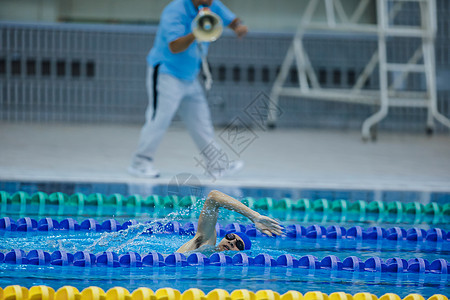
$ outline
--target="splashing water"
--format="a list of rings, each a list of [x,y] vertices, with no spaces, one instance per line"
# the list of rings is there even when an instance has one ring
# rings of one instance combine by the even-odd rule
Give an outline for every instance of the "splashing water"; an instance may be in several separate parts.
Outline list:
[[[47,251],[54,251],[58,250],[73,253],[80,251],[87,251],[95,254],[107,251],[115,252],[119,254],[130,251],[138,252],[142,254],[149,251],[157,251],[161,253],[171,253],[175,251],[192,237],[190,236],[176,236],[158,233],[163,233],[165,225],[172,221],[177,221],[186,220],[187,216],[191,217],[191,221],[195,221],[199,215],[205,199],[199,199],[189,207],[168,212],[164,215],[154,218],[141,219],[138,224],[129,226],[128,228],[117,232],[73,231],[62,231],[19,233],[2,233],[0,237],[3,241],[1,247],[3,253],[11,250],[9,249],[21,249],[28,251],[35,249],[41,249]],[[219,220],[225,220],[230,221],[232,215],[227,213],[225,209],[219,216]],[[155,234],[147,235],[146,233],[151,228]]]
[[[202,201],[197,201],[192,208],[189,208],[178,211],[174,211],[170,213],[165,217],[161,219],[155,219],[147,222],[129,226],[127,229],[116,232],[105,232],[91,244],[85,247],[84,251],[87,251],[96,253],[105,251],[109,251],[119,253],[126,248],[130,248],[133,246],[138,246],[137,239],[148,230],[154,227],[159,223],[160,224],[165,225],[170,222],[181,218],[188,213],[190,213],[190,210],[198,208],[198,203]],[[60,244],[60,248],[64,248],[65,251],[70,244],[66,242],[65,246]]]
[[[85,248],[85,251],[93,252],[110,251],[114,252],[118,252],[124,248],[128,245],[133,243],[140,235],[152,227],[154,224],[153,222],[145,224],[141,223],[134,225],[130,226],[125,230],[121,230],[117,232],[105,232],[96,240],[92,244]],[[107,247],[105,251],[101,249]]]
[[[169,222],[178,220],[185,219],[187,215],[199,215],[204,203],[205,199],[198,199],[194,204],[187,208],[170,212],[165,217],[146,221],[146,222],[130,226],[127,229],[116,232],[104,232],[101,236],[85,247],[85,251],[97,253],[105,251],[109,251],[119,253],[123,250],[128,251],[127,249],[143,246],[149,246],[150,242],[154,246],[159,246],[165,248],[165,250],[172,248],[176,249],[181,246],[184,239],[188,239],[190,237],[180,237],[180,239],[163,240],[164,236],[151,236],[147,239],[143,240],[138,239],[148,230],[152,228],[157,230],[153,233],[163,233],[159,231]],[[226,213],[219,218],[221,219],[234,219],[232,215]],[[206,252],[216,252],[213,250],[209,249],[205,249]],[[156,224],[162,224],[162,227],[157,228]]]

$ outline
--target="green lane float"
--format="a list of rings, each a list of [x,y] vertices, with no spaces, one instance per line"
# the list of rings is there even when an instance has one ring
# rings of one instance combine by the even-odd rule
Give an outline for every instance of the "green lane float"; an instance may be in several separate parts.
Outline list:
[[[370,222],[445,224],[450,224],[450,202],[442,206],[434,201],[425,205],[419,202],[403,203],[399,201],[387,202],[376,200],[369,202],[360,200],[352,202],[344,199],[331,200],[323,199],[312,200],[308,199],[295,199],[283,198],[278,200],[268,197],[256,199],[252,197],[245,197],[241,201],[250,208],[263,211],[270,215],[274,215],[278,218],[296,219],[303,217],[305,221],[323,220],[322,221]],[[41,192],[37,192],[31,195],[23,191],[10,194],[4,191],[0,191],[0,209],[2,214],[25,214],[31,210],[39,215],[45,214],[49,215],[49,211],[55,215],[81,215],[91,212],[98,216],[110,215],[114,209],[114,214],[138,215],[142,213],[148,213],[149,209],[156,211],[186,209],[199,207],[199,201],[205,200],[192,196],[180,197],[176,195],[163,196],[155,195],[144,197],[137,195],[132,195],[128,197],[116,193],[109,196],[99,193],[95,193],[87,195],[80,193],[69,195],[59,192],[48,194]]]

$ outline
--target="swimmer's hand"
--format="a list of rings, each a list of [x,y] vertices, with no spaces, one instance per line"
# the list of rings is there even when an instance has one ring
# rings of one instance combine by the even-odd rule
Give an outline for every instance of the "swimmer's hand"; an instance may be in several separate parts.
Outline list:
[[[277,221],[270,218],[266,216],[260,215],[253,220],[253,221],[257,229],[261,231],[263,233],[269,236],[277,235],[281,235],[282,233],[282,228]]]

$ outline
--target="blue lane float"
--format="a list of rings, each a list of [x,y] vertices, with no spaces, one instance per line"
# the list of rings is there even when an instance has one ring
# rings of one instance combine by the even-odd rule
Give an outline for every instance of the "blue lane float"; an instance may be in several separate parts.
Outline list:
[[[399,227],[392,227],[394,228],[390,228],[385,231],[385,238],[389,240],[403,240],[405,237],[406,239],[406,230],[403,229]]]
[[[450,263],[443,259],[438,259],[430,263],[429,267],[429,271],[432,273],[441,274],[449,274],[450,272]]]
[[[37,221],[33,219],[28,217],[23,217],[25,218],[19,218],[21,219],[17,220],[17,231],[25,231],[27,232],[32,231],[37,229],[38,223]]]
[[[424,273],[428,270],[430,270],[430,265],[428,261],[422,258],[414,258],[409,260],[408,261],[408,267],[407,271],[410,273]]]
[[[50,264],[51,260],[51,256],[48,252],[44,252],[44,251],[39,249],[37,250],[33,250],[29,252],[28,253],[26,258],[28,262],[28,264],[39,265],[41,266]]]
[[[51,231],[60,229],[60,223],[55,220],[51,218],[43,218],[45,219],[41,219],[37,224],[37,229],[40,231]]]
[[[254,259],[254,264],[252,264],[256,266],[267,267],[276,267],[277,265],[277,261],[271,256],[267,254],[258,254]]]
[[[347,230],[346,238],[351,239],[358,240],[362,240],[364,236],[364,229],[360,226],[356,226],[352,227]]]
[[[125,230],[129,227],[132,226],[139,224],[140,223],[136,220],[132,219],[132,220],[127,221],[122,224],[122,229]]]
[[[383,228],[376,226],[368,228],[364,233],[363,231],[363,239],[376,240],[381,240],[385,238],[386,238],[386,230]]]
[[[345,258],[342,263],[342,269],[345,270],[350,271],[354,271],[363,272],[365,267],[364,261],[363,263],[361,260],[361,259],[355,256],[352,256]]]
[[[205,255],[201,253],[193,253],[187,257],[187,263],[191,266],[206,266],[210,264],[210,259]]]
[[[73,257],[73,265],[76,266],[83,267],[87,267],[95,265],[96,261],[96,256],[93,254],[86,251],[79,251],[75,253]]]
[[[419,228],[411,228],[407,230],[399,227],[394,227],[386,229],[378,226],[375,226],[364,229],[359,226],[354,226],[348,229],[338,226],[330,226],[326,228],[319,225],[313,225],[306,227],[296,224],[292,224],[284,227],[284,238],[293,239],[300,239],[304,238],[313,239],[349,240],[362,241],[380,241],[384,240],[395,241],[408,241],[418,243],[430,242],[439,243],[450,241],[450,233],[438,228],[434,228],[427,230]],[[45,231],[81,231],[108,232],[123,230],[135,225],[140,224],[135,220],[130,220],[120,224],[117,220],[111,219],[102,222],[101,224],[92,218],[86,219],[79,223],[74,218],[68,218],[59,222],[51,218],[44,218],[38,221],[29,217],[21,218],[16,221],[8,217],[0,218],[0,230],[5,231],[18,231],[22,232]],[[176,221],[172,221],[167,223],[154,222],[143,234],[151,235],[156,234],[185,235],[191,236],[195,235],[197,228],[197,223],[193,222],[189,222],[182,224]],[[229,231],[234,231],[243,232],[252,237],[268,237],[255,228],[254,224],[243,225],[238,223],[232,223],[225,226],[216,223],[216,231],[218,236],[222,237]]]
[[[17,226],[16,221],[9,217],[5,217],[0,219],[0,229],[8,231],[15,231],[17,230]]]
[[[423,230],[425,229],[413,228],[411,228],[407,230],[406,235],[406,239],[410,241],[423,241],[427,235],[427,231]]]
[[[333,225],[333,226],[328,227],[326,230],[326,238],[331,239],[341,239],[346,236],[346,230],[344,227],[336,226]]]
[[[240,252],[231,257],[222,252],[212,254],[208,257],[201,253],[193,253],[187,256],[181,253],[173,253],[165,257],[160,253],[154,251],[144,255],[134,252],[129,252],[119,255],[114,252],[103,252],[96,255],[86,251],[79,251],[74,254],[63,251],[57,251],[50,253],[38,249],[27,252],[20,249],[13,249],[5,254],[0,252],[0,263],[24,265],[28,264],[41,266],[50,265],[61,266],[96,267],[163,267],[214,266],[221,267],[234,266],[247,267],[252,266],[266,268],[282,267],[315,270],[370,272],[409,273],[439,274],[446,275],[450,273],[450,263],[444,259],[437,259],[431,262],[421,258],[414,258],[407,261],[397,257],[384,260],[378,257],[372,257],[364,261],[354,256],[347,257],[342,262],[336,255],[329,255],[320,260],[312,255],[307,255],[297,258],[289,254],[280,255],[276,259],[267,254],[259,254],[253,258],[249,256],[244,252]]]
[[[387,271],[393,273],[402,273],[407,272],[408,264],[406,260],[405,259],[397,258],[390,258],[386,260]]]
[[[399,227],[394,227],[386,229],[376,226],[365,229],[359,226],[355,226],[348,229],[338,226],[330,226],[326,228],[319,225],[313,225],[306,227],[297,224],[293,224],[283,227],[285,235],[284,237],[296,239],[302,238],[321,239],[343,239],[366,240],[404,240],[420,242],[427,241],[437,242],[450,241],[450,233],[438,228],[434,228],[427,230],[416,228],[411,228],[407,230]],[[86,219],[80,223],[70,217],[59,222],[51,218],[44,218],[38,221],[29,217],[21,218],[16,221],[9,217],[0,218],[0,230],[9,231],[24,231],[28,232],[37,231],[45,231],[66,230],[79,231],[79,230],[100,232],[111,231],[121,231],[139,223],[135,220],[130,220],[120,224],[117,220],[111,219],[105,221],[101,224],[92,218]],[[165,224],[158,222],[148,222],[153,224],[144,234],[161,234],[194,235],[197,229],[197,223],[189,222],[182,224],[176,221],[172,221]],[[252,237],[268,237],[256,229],[254,224],[244,225],[237,223],[231,223],[224,227],[218,223],[216,226],[217,236],[224,236],[226,232],[232,231],[243,232]]]
[[[342,270],[343,264],[338,257],[333,255],[329,255],[322,259],[322,260],[320,263],[321,270],[322,269],[324,269],[334,271],[338,271]]]
[[[123,229],[122,225],[116,220],[112,219],[111,219],[104,221],[101,225],[101,230],[106,231],[110,231],[108,232],[115,231],[119,231]]]
[[[125,254],[124,254],[119,257],[119,260],[120,266],[125,267],[142,267],[143,265],[141,255],[135,252],[129,252]]]
[[[172,253],[165,258],[164,262],[166,266],[179,267],[183,267],[188,266],[187,259],[185,255],[181,253]]]
[[[60,222],[60,230],[66,230],[75,231],[79,231],[81,228],[80,224],[78,224],[78,222],[71,218],[66,218],[68,219],[65,219]]]
[[[10,264],[19,264],[17,265],[24,264],[28,264],[28,260],[27,260],[25,251],[24,251],[20,249],[12,249],[12,250],[4,255],[4,262]]]
[[[232,257],[228,256],[221,252],[220,252],[212,254],[209,258],[210,264],[210,265],[215,266],[227,266],[232,265]]]
[[[181,223],[176,221],[166,223],[163,227],[163,233],[168,234],[183,235],[187,235]]]
[[[142,260],[143,266],[150,267],[160,267],[165,266],[165,261],[163,255],[160,253],[156,252],[152,251],[154,252],[149,252],[148,254],[144,256]]]
[[[320,262],[318,258],[312,255],[308,255],[301,257],[299,260],[298,268],[305,269],[315,270],[321,268],[321,266]]]
[[[387,266],[380,257],[371,257],[364,262],[364,271],[369,272],[387,272]]]
[[[73,263],[74,258],[73,254],[69,253],[65,251],[54,251],[51,255],[51,264],[54,265],[61,266],[65,266],[72,265]]]
[[[428,241],[432,241],[436,242],[444,240],[447,240],[449,236],[445,231],[439,228],[434,228],[432,229],[431,229],[426,232],[426,237],[424,238]]]
[[[102,231],[102,226],[94,219],[92,217],[81,222],[80,226],[80,230],[93,231]]]
[[[299,264],[299,261],[289,254],[284,254],[286,255],[281,255],[276,259],[277,266],[283,267],[294,268],[298,268]]]
[[[119,267],[121,266],[119,260],[119,255],[113,252],[111,252],[107,251],[97,255],[96,258],[96,264],[100,266],[115,267],[113,268]]]
[[[246,253],[240,252],[239,252],[232,257],[232,263],[234,266],[238,266],[247,267],[253,265],[254,265],[254,260],[253,258],[248,256]]]

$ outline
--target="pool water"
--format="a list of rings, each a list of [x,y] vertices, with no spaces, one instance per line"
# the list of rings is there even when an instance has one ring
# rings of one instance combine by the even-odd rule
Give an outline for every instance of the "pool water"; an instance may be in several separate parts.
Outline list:
[[[157,195],[164,197],[175,194],[180,198],[192,195],[192,187],[153,186],[150,190],[147,185],[141,189],[132,185],[65,183],[32,183],[0,182],[1,190],[8,192],[11,197],[4,194],[0,205],[1,217],[10,217],[16,220],[22,217],[29,217],[39,220],[48,216],[58,221],[71,217],[80,223],[87,218],[93,218],[100,223],[111,218],[123,223],[133,218],[140,224],[118,232],[68,231],[63,230],[22,232],[0,230],[0,252],[6,253],[16,248],[27,252],[38,249],[51,253],[62,249],[72,254],[78,251],[87,251],[94,254],[111,251],[120,255],[132,251],[144,256],[152,250],[168,256],[192,237],[169,234],[144,234],[149,222],[166,224],[171,221],[196,222],[203,203],[199,198],[192,207],[173,209],[164,205],[152,208],[130,204],[129,197],[139,193],[142,198]],[[296,268],[249,266],[121,267],[115,268],[95,265],[90,267],[20,264],[0,263],[0,287],[17,284],[30,288],[35,285],[46,285],[56,289],[69,284],[81,290],[90,286],[98,286],[105,290],[118,286],[124,287],[131,291],[140,287],[147,287],[155,290],[165,287],[175,288],[182,292],[190,288],[200,288],[206,293],[216,288],[221,288],[230,292],[236,289],[247,289],[253,291],[268,289],[281,293],[291,290],[296,290],[304,294],[309,291],[319,291],[329,294],[342,291],[349,293],[369,292],[379,297],[388,292],[395,293],[402,297],[416,292],[427,298],[436,293],[450,295],[450,274],[404,273],[315,270]],[[364,261],[372,257],[406,259],[423,258],[431,262],[440,258],[450,262],[450,241],[424,242],[381,240],[363,240],[312,238],[279,238],[257,237],[252,239],[252,249],[244,252],[250,257],[255,257],[259,254],[267,254],[276,259],[282,255],[289,254],[298,259],[307,255],[314,255],[320,260],[330,255],[336,255],[341,261],[350,256],[355,256]],[[362,214],[349,210],[345,213],[273,209],[261,210],[258,205],[257,211],[277,219],[284,225],[298,224],[303,226],[318,225],[326,227],[336,225],[348,228],[358,225],[365,229],[374,226],[386,228],[398,226],[406,230],[413,227],[428,230],[435,227],[450,231],[449,214],[424,213],[420,217],[400,211],[396,214],[367,213]],[[328,199],[329,203],[346,199],[350,205],[358,201],[368,203],[377,199],[392,207],[394,212],[400,200],[403,204],[422,201],[425,197],[423,192],[325,191],[290,189],[241,188],[226,187],[218,189],[241,200],[249,196],[257,200],[263,197],[298,199],[311,199],[311,206],[315,200]],[[247,225],[249,220],[239,215],[222,210],[218,222],[224,226],[233,222]],[[423,206],[430,201],[438,203],[442,207],[450,202],[450,193],[425,193],[428,197]],[[123,195],[122,205],[100,205],[98,199],[109,199],[115,195]],[[86,197],[82,205],[67,200],[76,193],[84,193]],[[38,201],[38,191],[46,192],[45,201]],[[203,188],[196,195],[206,195],[209,189]],[[12,196],[18,191],[24,191],[23,198]],[[233,256],[237,252],[225,252],[226,255]],[[203,253],[209,257],[212,253]],[[90,199],[90,194],[97,200]]]
[[[130,291],[143,286],[156,290],[165,287],[171,287],[183,291],[190,288],[198,288],[206,292],[210,291],[215,288],[221,288],[230,292],[236,289],[248,289],[254,291],[269,289],[282,293],[292,289],[305,293],[309,291],[321,291],[328,294],[337,291],[342,291],[352,294],[360,292],[369,292],[379,296],[389,292],[396,293],[402,298],[411,293],[418,293],[427,298],[436,293],[448,295],[449,289],[447,277],[410,274],[372,273],[344,272],[333,274],[325,270],[312,271],[297,269],[249,267],[189,267],[177,268],[173,267],[155,268],[113,268],[95,267],[89,268],[67,267],[42,267],[26,265],[18,267],[12,265],[2,264],[0,283],[3,287],[12,284],[19,284],[28,288],[34,285],[46,285],[56,289],[66,285],[71,285],[76,287],[80,290],[90,286],[99,286],[105,290],[117,286],[125,287]]]
[[[380,296],[389,291],[403,297],[412,293],[422,294],[426,298],[437,293],[449,295],[450,291],[449,274],[437,274],[362,272],[318,270],[280,267],[240,266],[208,266],[116,268],[95,266],[91,267],[15,265],[4,263],[0,265],[0,286],[19,284],[26,287],[43,284],[57,289],[65,285],[71,285],[81,289],[93,285],[101,287],[105,290],[117,286],[122,286],[130,290],[144,286],[154,290],[164,287],[171,287],[183,291],[190,288],[199,288],[206,292],[216,288],[221,288],[230,292],[236,289],[248,289],[253,291],[268,289],[283,293],[289,290],[295,290],[303,292],[318,290],[328,294],[338,291],[350,293],[367,292]],[[174,252],[191,237],[169,234],[142,234],[149,225],[141,218],[141,223],[119,232],[96,232],[84,231],[14,232],[0,231],[0,252],[6,253],[12,249],[21,249],[27,252],[36,248],[51,253],[60,249],[72,253],[79,251],[88,251],[95,254],[110,251],[121,254],[131,251],[144,255],[153,250],[167,255]],[[329,255],[336,255],[341,261],[350,256],[358,256],[363,262],[372,256],[384,259],[399,257],[407,260],[413,258],[424,258],[431,262],[440,258],[450,261],[450,242],[428,242],[390,241],[385,239],[378,241],[337,239],[279,238],[257,237],[252,239],[252,249],[245,252],[250,258],[262,253],[270,254],[275,259],[281,255],[290,254],[297,258],[307,255],[314,255],[320,260]],[[154,220],[164,224],[179,217],[177,213],[165,218]],[[231,222],[222,216],[219,222],[224,225]],[[233,256],[238,252],[228,251],[226,255]],[[348,228],[355,224],[338,224]],[[237,217],[241,224],[244,219]],[[204,253],[208,256],[212,253]]]

